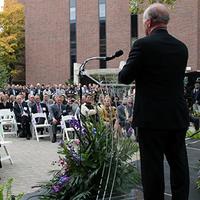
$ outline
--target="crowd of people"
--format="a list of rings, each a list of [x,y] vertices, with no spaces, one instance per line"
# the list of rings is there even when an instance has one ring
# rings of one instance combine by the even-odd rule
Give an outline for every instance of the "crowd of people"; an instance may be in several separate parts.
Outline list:
[[[114,96],[109,95],[110,93],[109,89],[93,84],[83,85],[81,88],[80,85],[69,85],[65,84],[53,85],[43,85],[39,84],[26,86],[16,85],[7,85],[0,93],[0,109],[9,109],[14,112],[18,126],[18,137],[25,137],[29,140],[32,136],[30,127],[31,123],[31,115],[35,113],[46,113],[47,118],[52,126],[52,134],[51,141],[54,143],[57,139],[57,133],[60,126],[62,116],[68,115],[72,115],[76,117],[80,117],[80,111],[83,116],[88,116],[92,119],[98,120],[100,117],[108,126],[112,125],[120,135],[130,136],[133,132],[132,126],[134,95],[126,96],[121,98],[116,95]],[[44,119],[39,118],[36,122],[40,124],[44,123]],[[41,129],[41,134],[43,134],[43,129]]]

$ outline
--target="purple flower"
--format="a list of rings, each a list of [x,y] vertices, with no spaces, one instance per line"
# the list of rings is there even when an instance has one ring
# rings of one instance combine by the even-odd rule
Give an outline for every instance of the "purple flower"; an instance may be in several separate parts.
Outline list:
[[[72,159],[78,163],[80,163],[81,159],[81,157],[75,152],[73,148],[70,148],[70,153],[72,157]]]
[[[70,127],[72,127],[79,130],[81,128],[81,124],[80,123],[77,119],[73,118],[70,120],[69,121]]]
[[[61,186],[66,183],[70,180],[70,179],[71,178],[66,175],[62,176],[61,176],[59,180],[58,184]]]
[[[130,127],[127,132],[127,137],[129,137],[134,133],[134,129],[131,127]]]
[[[60,192],[61,188],[59,185],[53,185],[52,188],[53,192],[57,193]]]

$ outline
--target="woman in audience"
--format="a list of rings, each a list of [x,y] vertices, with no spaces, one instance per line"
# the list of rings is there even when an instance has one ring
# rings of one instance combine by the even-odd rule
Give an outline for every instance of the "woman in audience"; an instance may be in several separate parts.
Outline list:
[[[104,99],[104,103],[100,110],[101,116],[103,119],[106,125],[114,126],[114,124],[116,120],[116,109],[115,107],[111,105],[111,98],[108,96],[107,95]]]
[[[2,95],[0,98],[0,109],[8,109],[13,110],[13,107],[12,102],[11,104],[8,100],[9,97],[5,95]]]

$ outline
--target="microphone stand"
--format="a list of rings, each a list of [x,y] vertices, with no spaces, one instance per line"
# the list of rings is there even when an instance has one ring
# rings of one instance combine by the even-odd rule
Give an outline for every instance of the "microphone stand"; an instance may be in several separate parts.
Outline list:
[[[95,60],[103,60],[108,61],[120,56],[124,53],[122,52],[124,51],[120,50],[116,52],[113,56],[109,57],[92,57],[87,59],[80,65],[79,70],[79,82],[81,82],[81,80],[84,74],[86,64],[90,61]],[[82,91],[82,86],[80,83],[80,104],[79,108],[80,116],[78,119],[80,126],[80,140],[81,138],[82,131],[81,120],[81,112],[82,96],[83,96]],[[109,173],[106,181],[106,185],[104,189],[103,199],[105,199],[106,192],[108,184],[108,182],[110,178],[110,173],[112,161],[112,155],[111,157],[109,171]],[[81,164],[81,144],[80,146],[80,166]],[[98,200],[99,196],[99,191],[100,191],[99,189],[96,199]],[[112,191],[112,189],[110,195],[109,199],[111,199]],[[102,175],[103,177],[104,171],[104,170],[103,170]],[[112,143],[113,145],[113,140]],[[101,185],[101,182],[100,183]]]
[[[79,82],[81,82],[81,80],[84,74],[86,64],[90,61],[95,60],[106,60],[106,57],[92,57],[87,59],[80,65],[79,70]],[[81,137],[82,132],[81,119],[81,110],[82,98],[83,94],[82,90],[82,86],[80,83],[80,89],[79,96],[80,100],[79,111],[80,115],[79,115],[78,119],[80,126],[80,139]],[[81,164],[81,144],[80,146],[80,166]]]
[[[90,61],[95,60],[102,60],[100,59],[105,60],[106,60],[106,57],[92,57],[87,59],[80,65],[79,70],[79,82],[80,82],[84,74],[86,64]],[[80,96],[79,94],[80,102],[80,115],[81,113],[81,109],[82,95],[83,95],[82,92],[82,86],[80,83],[80,94],[79,92]]]
[[[95,60],[100,60],[109,61],[113,59],[122,55],[123,55],[123,51],[122,50],[118,50],[115,54],[110,57],[92,57],[88,58],[80,65],[79,70],[79,82],[81,82],[81,80],[84,74],[86,64],[90,61]],[[81,138],[82,131],[81,120],[81,111],[82,95],[83,97],[82,90],[82,86],[80,83],[80,91],[79,95],[80,99],[80,104],[79,108],[80,116],[79,115],[78,119],[80,126],[80,140]],[[81,144],[80,146],[80,166],[81,164]]]

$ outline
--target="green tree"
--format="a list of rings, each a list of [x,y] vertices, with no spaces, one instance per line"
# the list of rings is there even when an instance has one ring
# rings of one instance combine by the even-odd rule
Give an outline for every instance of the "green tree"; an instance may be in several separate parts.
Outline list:
[[[167,5],[172,6],[175,4],[176,0],[130,0],[130,10],[133,14],[137,14],[143,12],[145,8],[149,5],[153,3],[160,2],[158,3],[163,3]]]
[[[7,81],[12,82],[13,76],[17,73],[16,68],[17,65],[25,66],[25,44],[24,23],[24,9],[23,5],[18,3],[17,0],[5,0],[5,4],[3,12],[0,13],[0,69],[1,77],[0,86],[1,86]]]

